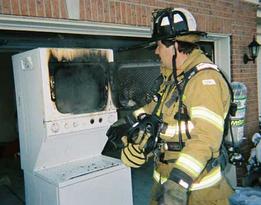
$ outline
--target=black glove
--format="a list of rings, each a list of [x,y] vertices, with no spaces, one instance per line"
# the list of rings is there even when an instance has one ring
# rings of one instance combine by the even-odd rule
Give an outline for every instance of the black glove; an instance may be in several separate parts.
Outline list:
[[[120,149],[124,147],[124,145],[121,139],[124,136],[126,136],[128,131],[134,122],[128,117],[120,119],[119,120],[112,124],[106,133],[107,136],[109,141],[114,145],[116,149]]]
[[[154,114],[150,115],[146,115],[140,116],[140,120],[143,125],[145,128],[145,132],[151,136],[147,141],[147,142],[145,147],[144,145],[145,153],[149,154],[148,153],[152,152],[155,148],[157,144],[159,135],[160,133],[161,127],[163,123],[161,119],[157,116]]]
[[[183,187],[175,182],[171,180],[167,180],[166,182],[162,184],[162,187],[159,194],[158,199],[158,205],[187,205],[188,199],[188,190]]]

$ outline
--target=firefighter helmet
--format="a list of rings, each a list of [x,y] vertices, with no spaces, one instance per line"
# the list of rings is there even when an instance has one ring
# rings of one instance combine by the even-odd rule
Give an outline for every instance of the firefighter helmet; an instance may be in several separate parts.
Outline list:
[[[176,40],[194,43],[198,41],[199,41],[200,37],[206,35],[206,33],[205,32],[197,31],[197,27],[195,18],[193,16],[188,10],[181,8],[167,8],[163,9],[158,9],[153,11],[152,16],[152,41],[163,40]]]

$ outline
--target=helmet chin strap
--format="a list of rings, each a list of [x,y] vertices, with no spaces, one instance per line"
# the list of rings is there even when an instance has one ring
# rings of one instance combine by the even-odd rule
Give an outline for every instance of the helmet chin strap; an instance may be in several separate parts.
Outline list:
[[[176,63],[177,53],[176,47],[174,45],[174,51],[175,53],[172,58],[173,75],[174,81],[178,94],[179,99],[178,110],[178,119],[177,117],[178,123],[178,130],[179,130],[178,134],[179,144],[182,149],[183,147],[182,133],[181,128],[181,121],[182,113],[183,103],[181,97],[182,95],[180,85],[177,78],[177,67]],[[174,115],[174,119],[176,119],[175,117]]]
[[[179,96],[181,93],[181,92],[177,77],[177,68],[176,61],[177,55],[177,51],[174,45],[174,51],[175,53],[172,58],[172,64],[173,72],[173,76],[174,82],[177,88]]]

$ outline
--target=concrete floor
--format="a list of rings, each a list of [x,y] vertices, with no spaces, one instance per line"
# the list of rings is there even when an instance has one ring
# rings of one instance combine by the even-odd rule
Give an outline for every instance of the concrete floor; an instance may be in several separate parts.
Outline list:
[[[24,201],[24,186],[23,173],[20,167],[20,160],[16,158],[1,158],[0,161],[0,204],[3,205],[21,205],[25,204]]]
[[[142,167],[138,169],[132,169],[132,173],[133,193],[133,199],[134,205],[145,205],[149,204],[149,200],[151,191],[151,187],[153,183],[152,174],[153,176],[153,161],[151,160],[150,162],[146,164]]]
[[[0,159],[0,205],[25,205],[24,186],[23,173],[20,167],[20,160],[16,158],[6,158],[4,159]],[[152,179],[153,163],[151,162],[141,168],[132,170],[133,195],[133,201],[134,205],[145,205],[149,203],[150,190],[152,183]]]

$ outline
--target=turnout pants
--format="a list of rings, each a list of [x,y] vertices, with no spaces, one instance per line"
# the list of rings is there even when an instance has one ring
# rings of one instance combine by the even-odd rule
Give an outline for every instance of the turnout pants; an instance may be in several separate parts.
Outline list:
[[[191,191],[189,195],[188,205],[229,205],[229,197],[233,194],[233,190],[224,177],[218,183],[208,188],[203,189],[199,190]],[[154,183],[152,189],[150,205],[157,205],[157,201],[158,189],[159,191],[161,185],[159,183],[155,182]]]

